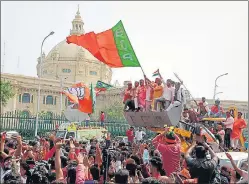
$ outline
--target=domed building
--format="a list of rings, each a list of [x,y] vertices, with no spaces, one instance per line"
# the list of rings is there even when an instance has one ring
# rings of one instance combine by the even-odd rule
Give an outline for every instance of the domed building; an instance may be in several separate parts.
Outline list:
[[[66,80],[72,82],[83,82],[87,84],[93,83],[94,84],[99,80],[104,81],[102,82],[110,83],[112,78],[112,73],[111,68],[99,61],[87,50],[81,47],[74,44],[69,44],[64,40],[59,43],[49,52],[47,56],[43,52],[42,59],[42,64],[40,56],[38,59],[37,69],[37,73],[38,77],[57,80],[60,79]],[[80,15],[79,8],[72,22],[72,28],[70,31],[70,35],[80,35],[85,33],[84,28],[84,23]],[[39,73],[41,66],[41,74]]]
[[[33,77],[22,75],[18,75],[6,73],[1,73],[1,80],[10,81],[14,88],[15,92],[15,96],[11,99],[5,107],[1,107],[1,113],[9,112],[17,110],[23,111],[27,114],[36,114],[37,112],[38,92],[39,82],[41,86],[41,94],[39,103],[40,105],[40,111],[55,113],[60,114],[68,105],[68,100],[61,92],[63,88],[67,88],[78,82],[82,82],[86,84],[91,84],[95,85],[98,80],[100,80],[106,83],[110,83],[112,79],[112,73],[111,68],[99,61],[85,49],[74,44],[67,44],[65,39],[52,48],[50,52],[46,55],[43,51],[42,57],[37,59],[38,64],[36,68],[38,77]],[[72,27],[69,34],[64,37],[71,35],[80,35],[85,33],[84,28],[84,23],[80,15],[79,8],[72,22]],[[101,101],[97,103],[96,112],[102,107],[101,103],[105,103]],[[41,77],[39,81],[39,77]]]

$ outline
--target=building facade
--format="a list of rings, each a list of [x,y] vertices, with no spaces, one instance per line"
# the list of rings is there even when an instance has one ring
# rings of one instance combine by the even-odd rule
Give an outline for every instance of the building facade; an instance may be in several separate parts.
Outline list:
[[[63,88],[71,87],[74,84],[78,82],[82,82],[88,85],[95,84],[99,80],[108,83],[110,83],[112,79],[112,73],[111,68],[99,61],[85,49],[74,44],[67,44],[65,39],[55,46],[47,55],[44,52],[37,60],[37,74],[40,79],[41,91],[40,106],[40,110],[46,112],[59,113],[66,108],[68,101],[65,96],[60,93]],[[6,106],[1,108],[1,113],[18,110],[31,114],[37,113],[38,88],[39,78],[21,75],[17,75],[5,73],[1,73],[1,80],[10,81],[14,88],[15,92],[15,96],[10,100]],[[70,35],[79,35],[85,33],[84,28],[84,23],[80,15],[79,8],[72,22],[72,27],[70,30]]]

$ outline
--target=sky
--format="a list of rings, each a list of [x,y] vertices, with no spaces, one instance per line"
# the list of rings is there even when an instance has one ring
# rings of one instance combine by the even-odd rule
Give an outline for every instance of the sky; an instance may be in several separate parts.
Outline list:
[[[63,40],[69,35],[71,27],[71,21],[73,20],[79,3],[81,16],[85,24],[84,26],[85,32],[93,31],[97,33],[108,29],[115,25],[121,19],[138,58],[147,76],[152,79],[152,73],[159,68],[163,78],[177,80],[172,72],[177,73],[193,96],[197,98],[204,96],[211,99],[213,97],[215,77],[228,72],[228,75],[220,78],[217,82],[218,85],[217,92],[224,92],[216,96],[222,100],[235,100],[248,101],[248,2],[225,1],[181,2],[156,1],[140,2],[129,1],[123,2],[106,1],[78,2],[69,1],[19,2],[1,2],[1,65],[4,61],[4,73],[9,73],[36,76],[36,69],[37,59],[40,53],[40,46],[44,37],[54,30],[55,34],[47,39],[43,48],[46,54],[57,44]],[[118,69],[113,69],[113,77],[112,81],[118,80],[121,84],[128,79],[134,81],[143,78],[141,68],[120,68]],[[5,43],[5,57],[3,57],[4,51],[4,41]]]

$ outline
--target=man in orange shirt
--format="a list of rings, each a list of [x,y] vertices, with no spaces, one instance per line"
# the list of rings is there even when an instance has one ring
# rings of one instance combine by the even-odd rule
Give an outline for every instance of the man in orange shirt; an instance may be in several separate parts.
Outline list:
[[[234,121],[233,128],[231,136],[231,145],[234,150],[238,149],[237,148],[240,136],[242,134],[242,130],[245,128],[246,128],[247,125],[245,121],[241,116],[242,116],[242,113],[240,112],[238,112],[238,118]]]
[[[155,110],[158,108],[154,106],[154,99],[159,98],[162,96],[163,92],[163,88],[161,84],[162,84],[162,82],[160,78],[156,78],[155,81],[155,85],[153,87],[153,100],[152,105],[153,103],[153,109]]]

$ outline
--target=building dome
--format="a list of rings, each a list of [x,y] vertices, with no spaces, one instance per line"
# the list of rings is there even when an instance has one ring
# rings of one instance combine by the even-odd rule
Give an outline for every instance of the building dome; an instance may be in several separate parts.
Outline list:
[[[53,48],[51,50],[47,56],[46,55],[46,59],[52,58],[55,59],[58,54],[60,60],[59,61],[59,62],[64,60],[62,59],[77,58],[80,53],[85,59],[92,60],[98,62],[99,62],[90,52],[82,47],[78,46],[74,44],[69,44],[65,41],[67,40],[64,40],[58,44]],[[46,61],[47,60],[43,61],[46,62]]]
[[[81,47],[74,44],[69,44],[64,40],[59,43],[51,49],[47,56],[43,52],[42,59],[42,64],[40,56],[38,59],[37,70],[37,75],[42,78],[55,79],[59,80],[60,79],[66,80],[72,82],[83,82],[87,84],[93,83],[94,84],[99,80],[107,83],[111,83],[112,73],[110,67],[97,60],[89,51]],[[78,10],[74,19],[72,22],[72,28],[70,31],[70,35],[80,35],[85,33],[83,27],[84,24],[82,20],[78,8]],[[41,67],[41,75],[40,72],[40,65]]]

